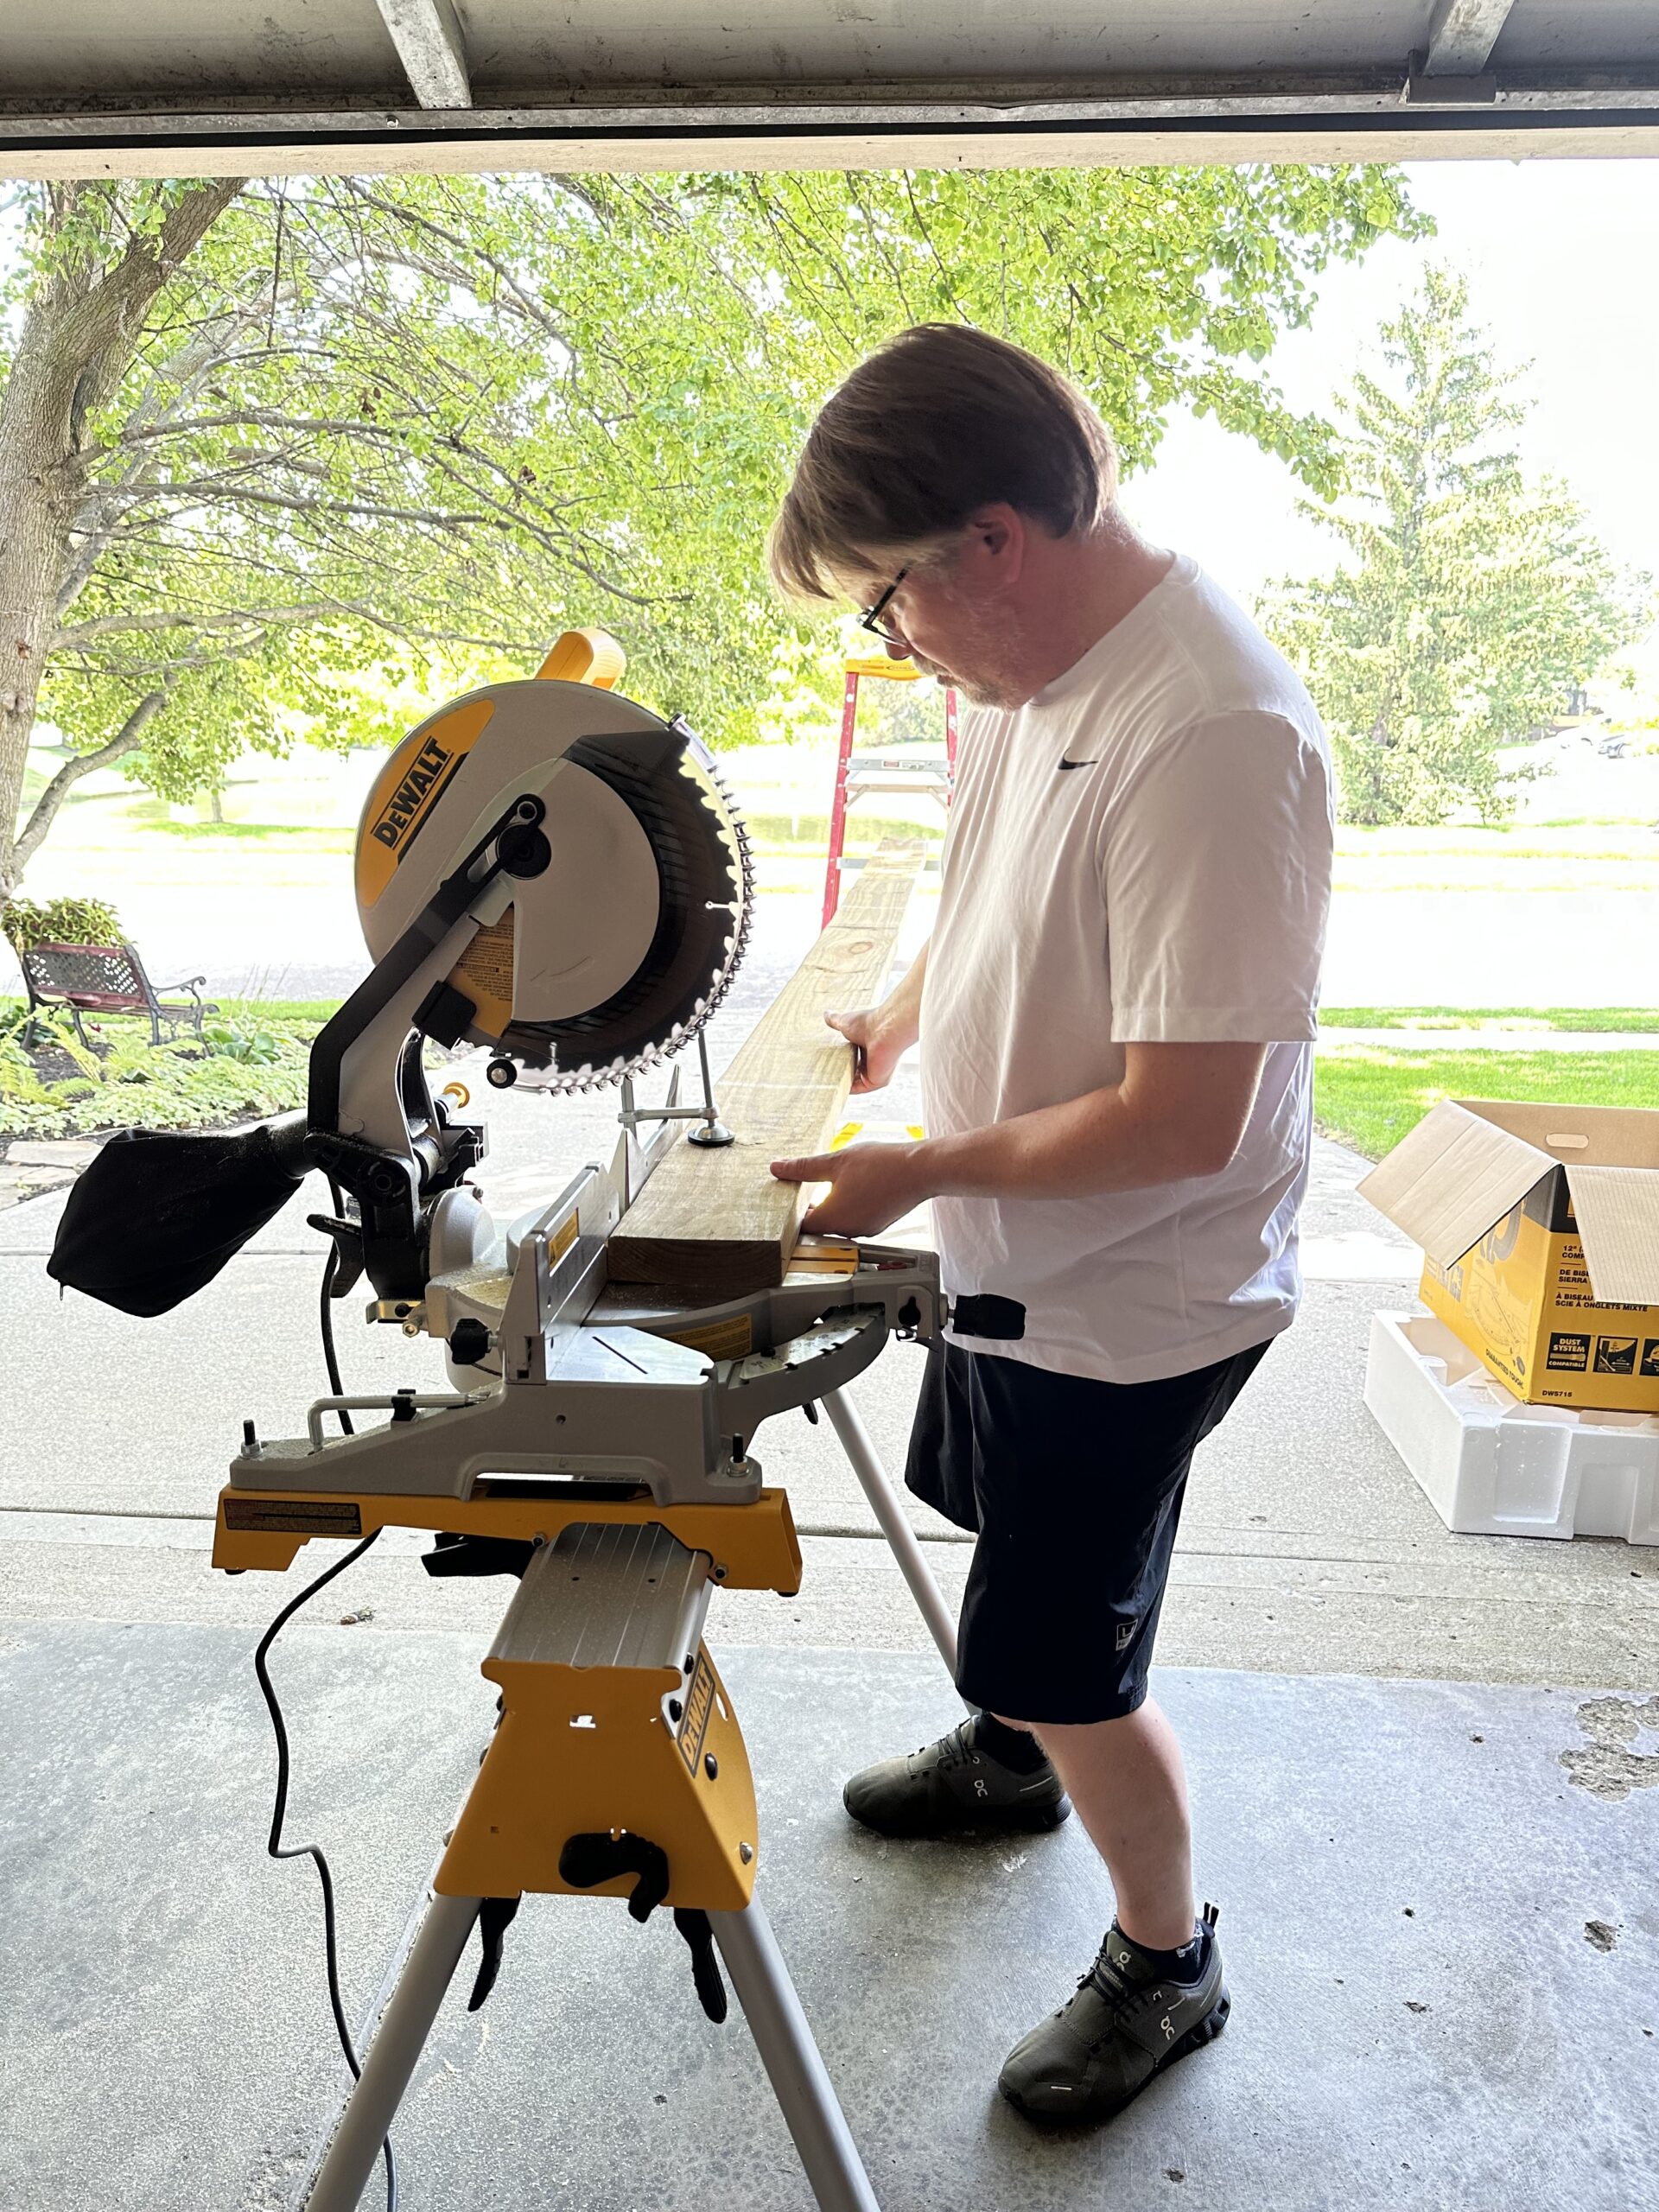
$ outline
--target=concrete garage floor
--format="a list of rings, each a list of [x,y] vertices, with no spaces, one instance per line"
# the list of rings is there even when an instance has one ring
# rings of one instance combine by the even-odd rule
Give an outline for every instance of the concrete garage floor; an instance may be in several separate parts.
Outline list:
[[[837,1785],[850,1766],[935,1732],[953,1709],[938,1664],[907,1654],[733,1651],[728,1676],[760,1782],[762,1894],[886,2212],[1338,2207],[1639,2212],[1659,2202],[1650,2141],[1659,2044],[1658,1796],[1575,1789],[1562,1762],[1583,1739],[1580,1700],[1559,1693],[1166,1669],[1160,1686],[1194,1758],[1205,1893],[1218,1897],[1236,2012],[1225,2037],[1156,2084],[1107,2131],[1038,2136],[1001,2105],[993,2082],[1006,2048],[1071,1990],[1109,1910],[1103,1876],[1076,1824],[1037,1840],[889,1846],[844,1820]],[[262,1861],[270,1757],[239,1633],[222,1628],[26,1623],[0,1669],[11,1765],[0,1835],[13,1938],[0,1965],[10,2126],[0,2151],[0,2200],[13,2212],[105,2206],[270,2212],[284,2202],[335,2082],[310,1870]],[[397,2127],[404,2206],[491,2212],[804,2212],[810,2200],[741,2019],[714,2028],[696,2009],[684,1948],[663,1916],[642,1930],[612,1901],[531,1899],[509,1934],[502,1979],[480,2016],[463,2011],[468,1957]],[[279,1660],[300,1756],[292,1830],[335,1854],[351,2013],[361,2011],[490,1719],[474,1638],[426,1631],[353,1637],[299,1628]]]
[[[1653,1906],[1659,1759],[1659,1555],[1621,1546],[1450,1536],[1360,1403],[1370,1313],[1411,1306],[1414,1256],[1353,1194],[1354,1157],[1321,1145],[1307,1216],[1307,1305],[1197,1465],[1160,1639],[1161,1691],[1188,1736],[1206,1895],[1218,1898],[1237,2006],[1230,2032],[1097,2136],[1035,2139],[991,2094],[1003,2050],[1071,1988],[1110,1910],[1102,1875],[1074,1828],[1031,1844],[900,1851],[851,1829],[837,1803],[845,1770],[934,1735],[957,1708],[830,1432],[790,1416],[763,1427],[756,1449],[805,1530],[806,1582],[796,1599],[722,1592],[709,1621],[762,1780],[764,1894],[887,2209],[1178,2205],[1659,2208],[1644,2133],[1659,2080],[1659,1911]],[[0,1316],[12,1379],[0,1454],[0,1694],[10,1758],[0,1784],[0,1874],[12,1906],[3,1992],[8,2117],[0,2164],[4,2211],[275,2212],[302,2161],[333,2079],[313,1878],[263,1859],[273,1761],[247,1658],[256,1634],[298,1580],[207,1570],[212,1504],[244,1417],[293,1433],[321,1385],[308,1191],[193,1305],[150,1323],[57,1296],[42,1273],[60,1198],[0,1212]],[[791,2212],[805,2194],[741,2024],[714,2031],[696,2010],[678,1939],[605,1903],[537,1900],[519,1916],[500,1986],[480,2020],[448,2014],[404,2124],[404,2212],[500,2206]],[[365,2005],[484,1738],[492,1696],[475,1670],[506,1599],[505,1585],[431,1583],[410,1537],[390,1537],[287,1635],[279,1661],[299,1761],[292,1830],[337,1852],[352,2012]],[[613,1102],[491,1098],[490,1201],[508,1216],[609,1149]],[[899,1467],[921,1356],[894,1345],[854,1390],[891,1468]],[[385,1388],[432,1375],[429,1348],[356,1326],[340,1317],[347,1387]],[[942,1522],[911,1507],[942,1583],[958,1592],[968,1550]],[[873,1115],[914,1118],[905,1083]],[[716,1063],[753,1014],[728,1014]]]

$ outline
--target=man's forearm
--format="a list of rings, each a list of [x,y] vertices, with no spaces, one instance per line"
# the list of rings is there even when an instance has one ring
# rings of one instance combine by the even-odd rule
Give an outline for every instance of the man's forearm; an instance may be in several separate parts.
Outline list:
[[[924,1199],[945,1196],[1052,1199],[1141,1188],[1219,1173],[1233,1158],[1249,1121],[1268,1048],[1258,1044],[1128,1044],[1122,1080],[1081,1097],[966,1132],[906,1144],[855,1143],[844,1150],[772,1161],[772,1174],[794,1183],[830,1182],[832,1189],[806,1217],[807,1230],[853,1236],[877,1235]]]
[[[1129,1190],[1217,1173],[1231,1160],[1249,1120],[1264,1055],[1260,1047],[1185,1046],[1137,1052],[1122,1083],[991,1125],[922,1142],[914,1148],[913,1163],[929,1196],[1058,1198]]]
[[[880,1006],[880,1019],[884,1035],[900,1052],[916,1045],[919,1038],[921,1006],[928,950],[925,942],[904,977]]]

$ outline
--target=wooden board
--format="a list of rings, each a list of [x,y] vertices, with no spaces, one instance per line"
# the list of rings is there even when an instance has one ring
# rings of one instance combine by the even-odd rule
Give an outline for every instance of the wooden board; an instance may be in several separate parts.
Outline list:
[[[608,1272],[613,1281],[734,1293],[781,1283],[807,1204],[806,1191],[773,1179],[770,1161],[823,1150],[841,1126],[852,1081],[852,1049],[823,1025],[825,1010],[848,1011],[874,1002],[884,995],[904,914],[925,855],[920,844],[888,844],[852,880],[834,919],[740,1050],[715,1090],[721,1116],[737,1135],[734,1145],[714,1151],[683,1141],[671,1147],[608,1242]]]

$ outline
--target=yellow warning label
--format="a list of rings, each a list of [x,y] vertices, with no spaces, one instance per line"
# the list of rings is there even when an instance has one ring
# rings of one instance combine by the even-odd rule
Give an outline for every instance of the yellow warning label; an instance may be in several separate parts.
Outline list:
[[[747,1313],[671,1333],[671,1340],[716,1360],[746,1357],[753,1348],[753,1318]]]
[[[821,1236],[804,1236],[798,1241],[789,1263],[788,1272],[792,1274],[798,1273],[838,1274],[850,1274],[856,1269],[859,1256],[857,1245],[845,1240]]]
[[[922,1141],[925,1134],[922,1125],[881,1122],[868,1123],[858,1121],[850,1121],[842,1126],[832,1139],[829,1148],[832,1151],[842,1149],[861,1136],[880,1140],[887,1138],[900,1128],[911,1141]]]
[[[578,1232],[578,1213],[574,1211],[548,1237],[549,1261],[555,1263],[561,1259],[575,1241]]]
[[[448,979],[474,1001],[475,1011],[473,1026],[486,1035],[500,1039],[512,1020],[514,971],[514,910],[511,906],[496,923],[480,930]]]

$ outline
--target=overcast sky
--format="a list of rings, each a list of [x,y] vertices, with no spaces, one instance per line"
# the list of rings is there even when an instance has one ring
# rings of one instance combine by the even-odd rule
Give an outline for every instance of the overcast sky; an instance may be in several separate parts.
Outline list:
[[[1356,267],[1337,267],[1325,275],[1311,329],[1286,337],[1268,365],[1295,407],[1323,408],[1433,255],[1456,265],[1470,278],[1471,313],[1491,330],[1501,362],[1533,365],[1522,391],[1537,404],[1520,441],[1529,461],[1567,478],[1609,549],[1637,568],[1659,571],[1659,161],[1427,162],[1407,167],[1413,199],[1438,222],[1438,238],[1421,242],[1384,241]],[[1246,603],[1269,578],[1320,564],[1327,540],[1295,518],[1296,487],[1283,465],[1207,422],[1173,423],[1154,469],[1126,486],[1126,503],[1149,535],[1192,553]]]

